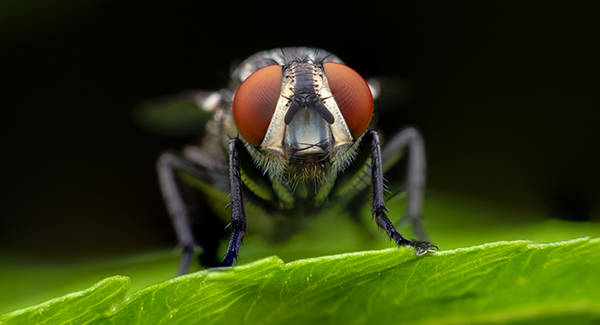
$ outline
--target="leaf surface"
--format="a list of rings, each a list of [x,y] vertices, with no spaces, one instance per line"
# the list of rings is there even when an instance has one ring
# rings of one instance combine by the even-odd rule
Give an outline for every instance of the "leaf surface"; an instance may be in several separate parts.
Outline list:
[[[2,324],[26,324],[19,320],[35,318],[38,323],[135,324],[296,324],[317,323],[340,324],[473,324],[507,322],[515,323],[541,321],[545,324],[559,323],[567,318],[571,323],[597,317],[600,306],[596,288],[600,287],[598,278],[599,264],[600,239],[583,239],[547,244],[535,244],[525,241],[500,242],[418,256],[409,248],[397,248],[305,259],[285,264],[276,256],[228,269],[211,269],[172,279],[140,290],[122,301],[126,279],[119,277],[109,278],[87,290],[49,301],[43,304],[6,314],[0,318]],[[88,310],[86,321],[73,322],[74,312]]]

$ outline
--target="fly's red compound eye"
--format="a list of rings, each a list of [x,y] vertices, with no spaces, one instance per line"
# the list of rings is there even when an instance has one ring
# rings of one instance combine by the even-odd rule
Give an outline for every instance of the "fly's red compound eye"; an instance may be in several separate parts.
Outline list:
[[[249,76],[239,87],[235,95],[233,103],[233,116],[236,127],[241,136],[253,146],[258,146],[263,141],[276,108],[280,93],[281,83],[281,67],[277,65],[272,65],[258,70]]]
[[[328,62],[323,64],[331,91],[338,106],[353,137],[357,138],[365,132],[371,120],[373,112],[373,100],[371,92],[366,82],[357,72],[345,65],[331,62]]]

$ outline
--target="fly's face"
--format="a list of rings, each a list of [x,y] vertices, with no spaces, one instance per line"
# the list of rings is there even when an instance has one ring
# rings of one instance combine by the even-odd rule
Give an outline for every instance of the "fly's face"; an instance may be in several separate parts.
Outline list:
[[[296,59],[283,65],[270,65],[258,70],[245,79],[236,92],[233,103],[233,118],[238,131],[254,158],[265,171],[277,174],[314,170],[305,166],[318,166],[322,171],[337,173],[343,168],[356,152],[355,142],[365,133],[373,113],[373,99],[368,85],[358,73],[343,64],[335,62],[316,62],[308,58]]]

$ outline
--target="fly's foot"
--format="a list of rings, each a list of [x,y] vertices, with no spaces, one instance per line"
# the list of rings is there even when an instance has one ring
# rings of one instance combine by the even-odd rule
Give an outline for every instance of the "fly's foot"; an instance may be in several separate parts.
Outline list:
[[[203,252],[203,249],[198,244],[194,243],[181,244],[182,251],[178,273],[178,275],[183,275],[187,273],[192,261],[194,254],[199,254]]]
[[[218,266],[223,267],[229,267],[233,266],[234,262],[236,259],[237,258],[229,254],[227,254],[223,261],[219,263],[218,262]]]
[[[224,258],[222,262],[219,263],[215,263],[220,267],[229,267],[233,266],[234,262],[236,261],[239,254],[237,249],[228,249],[227,253],[224,256]]]
[[[416,249],[416,254],[419,255],[423,255],[427,253],[428,252],[434,252],[438,250],[439,248],[435,245],[429,242],[423,241],[411,241],[409,245]]]
[[[403,228],[406,226],[411,226],[417,238],[422,241],[427,241],[429,237],[427,235],[424,225],[426,223],[426,219],[424,215],[420,214],[408,214],[404,216],[396,223],[399,228]]]

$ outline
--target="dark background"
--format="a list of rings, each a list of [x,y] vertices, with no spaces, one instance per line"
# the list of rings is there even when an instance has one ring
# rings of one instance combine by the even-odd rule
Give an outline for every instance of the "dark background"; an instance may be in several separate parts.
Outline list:
[[[364,3],[355,8],[299,3],[269,5],[261,1],[241,10],[232,3],[111,1],[5,1],[0,9],[1,99],[2,150],[0,189],[0,252],[19,253],[52,260],[130,252],[172,246],[176,243],[157,187],[154,166],[157,155],[166,148],[177,148],[195,138],[172,139],[148,134],[133,123],[131,110],[140,101],[189,89],[217,89],[225,85],[230,64],[261,50],[289,46],[316,46],[334,53],[365,77],[379,75],[402,78],[410,91],[408,99],[398,107],[396,116],[384,118],[383,128],[391,132],[403,125],[416,125],[424,134],[428,150],[430,191],[461,196],[493,206],[507,206],[524,211],[542,211],[546,216],[584,220],[598,217],[600,181],[598,143],[600,72],[599,2],[530,2],[518,4],[483,2],[398,4]]]

